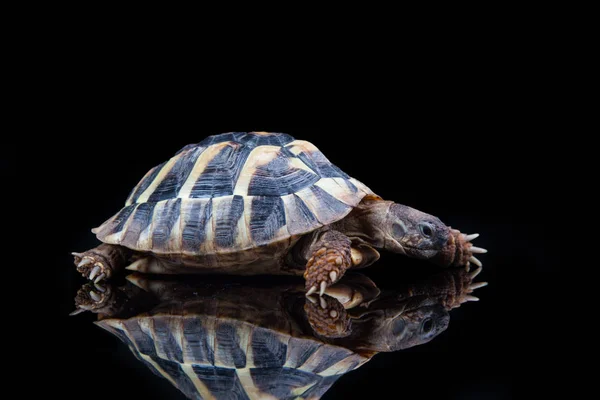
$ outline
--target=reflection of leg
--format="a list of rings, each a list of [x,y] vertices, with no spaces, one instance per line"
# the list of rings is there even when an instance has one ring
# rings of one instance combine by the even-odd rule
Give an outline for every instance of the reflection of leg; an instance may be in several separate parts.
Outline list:
[[[487,282],[473,282],[483,269],[479,267],[474,271],[468,266],[460,268],[451,268],[433,276],[423,281],[414,283],[405,287],[397,296],[397,301],[402,301],[412,297],[424,296],[442,304],[447,309],[456,308],[469,301],[478,301],[479,299],[473,295],[474,290],[487,286]]]
[[[304,309],[308,320],[315,333],[320,336],[327,338],[339,338],[348,336],[351,332],[351,321],[343,305],[336,299],[327,295],[316,298],[315,296],[306,296]]]
[[[336,284],[326,289],[326,294],[334,298],[340,302],[346,310],[356,307],[364,303],[367,303],[373,300],[379,296],[381,292],[374,282],[363,274],[350,272],[345,274],[343,278]]]
[[[109,278],[124,268],[132,251],[124,247],[110,244],[101,244],[100,246],[82,253],[72,253],[75,259],[75,264],[79,272],[85,277],[97,283],[104,279]]]
[[[479,301],[479,298],[472,295],[473,291],[479,288],[487,286],[487,282],[480,282],[474,283],[473,280],[483,270],[480,266],[474,271],[470,271],[470,267],[468,266],[465,268],[460,268],[449,275],[448,281],[449,279],[448,289],[443,299],[443,303],[447,309],[460,307],[464,303],[471,301]]]
[[[90,311],[94,313],[103,314],[109,316],[115,314],[125,302],[126,296],[120,291],[109,284],[86,283],[81,288],[76,295],[75,300],[76,310],[70,314],[75,315],[85,311]]]
[[[338,281],[347,269],[351,267],[352,263],[351,254],[351,242],[349,238],[343,234],[339,232],[331,230],[324,233],[320,239],[313,245],[311,257],[309,258],[304,275],[306,282],[307,295],[317,292],[322,296],[327,288]]]

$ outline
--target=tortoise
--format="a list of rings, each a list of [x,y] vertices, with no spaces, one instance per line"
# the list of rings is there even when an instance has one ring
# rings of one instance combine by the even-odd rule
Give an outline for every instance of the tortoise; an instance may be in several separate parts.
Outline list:
[[[400,289],[380,291],[365,275],[349,273],[318,299],[329,303],[324,310],[319,303],[313,304],[305,295],[303,285],[275,279],[269,285],[243,280],[222,282],[213,280],[172,280],[135,273],[129,276],[126,287],[114,288],[104,284],[87,283],[77,296],[78,307],[91,309],[99,315],[97,325],[115,335],[128,345],[133,354],[156,374],[167,379],[189,398],[284,399],[293,398],[318,399],[343,375],[362,366],[380,352],[391,352],[427,343],[448,328],[450,310],[469,300],[474,289],[486,284],[471,282],[481,269],[471,272],[459,268],[447,270],[422,282],[411,282]],[[329,316],[330,324],[343,326],[347,333],[341,337],[315,327],[310,318],[317,318],[324,313]]]
[[[198,143],[185,146],[169,160],[151,169],[131,192],[123,209],[92,231],[103,244],[84,253],[73,253],[78,271],[85,277],[96,282],[109,278],[123,268],[140,272],[171,274],[212,273],[242,275],[274,274],[304,276],[307,294],[323,294],[327,287],[338,281],[347,269],[367,267],[380,258],[377,248],[431,261],[441,266],[482,265],[474,254],[487,252],[469,243],[479,234],[466,235],[445,225],[438,218],[404,205],[384,200],[359,181],[349,176],[333,164],[312,144],[283,133],[253,132],[234,132],[210,136]]]

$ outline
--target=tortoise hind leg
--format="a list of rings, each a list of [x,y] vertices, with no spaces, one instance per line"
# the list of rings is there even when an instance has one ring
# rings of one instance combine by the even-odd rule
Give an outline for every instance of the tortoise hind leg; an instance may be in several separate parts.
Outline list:
[[[124,269],[128,260],[132,253],[130,249],[121,246],[109,244],[101,244],[100,246],[82,253],[72,253],[74,257],[74,261],[78,271],[86,278],[92,280],[96,283],[109,278],[118,272]]]
[[[307,296],[317,292],[322,296],[327,288],[339,280],[348,268],[352,267],[351,246],[351,241],[346,235],[334,230],[329,230],[324,232],[318,241],[311,248],[311,256],[307,263],[304,275],[306,282]]]

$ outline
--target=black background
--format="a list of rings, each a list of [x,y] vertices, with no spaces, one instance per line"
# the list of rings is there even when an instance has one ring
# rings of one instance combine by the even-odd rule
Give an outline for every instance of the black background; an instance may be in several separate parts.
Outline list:
[[[63,399],[80,398],[178,398],[178,391],[143,367],[118,340],[92,324],[93,315],[67,316],[73,309],[73,299],[83,279],[75,272],[70,251],[82,251],[98,244],[91,231],[121,208],[130,190],[150,168],[166,160],[185,145],[221,132],[258,130],[282,132],[313,142],[331,161],[383,197],[418,208],[467,233],[481,233],[475,244],[490,251],[481,257],[485,269],[478,279],[490,282],[488,287],[477,290],[480,303],[470,303],[453,312],[449,329],[430,343],[395,354],[380,354],[363,367],[341,378],[323,398],[330,399],[359,398],[367,393],[377,398],[416,396],[420,398],[511,398],[515,391],[515,371],[524,364],[539,363],[537,339],[526,331],[540,317],[539,291],[557,268],[559,251],[544,208],[548,169],[545,135],[556,128],[553,114],[529,95],[518,72],[500,74],[501,68],[472,74],[407,76],[404,87],[374,81],[367,94],[346,88],[344,92],[317,90],[289,100],[276,93],[264,97],[233,89],[213,99],[196,86],[192,89],[156,86],[131,74],[94,75],[94,79],[74,71],[65,86],[55,82],[41,92],[37,112],[27,118],[15,137],[29,144],[7,141],[3,149],[2,172],[28,198],[24,201],[31,213],[18,244],[27,261],[18,256],[20,281],[6,289],[19,299],[21,314],[30,313],[19,339],[29,344],[25,362],[40,372],[39,387],[26,388],[28,392],[59,393]],[[391,288],[411,274],[436,272],[429,265],[384,252],[381,262],[365,271],[378,285]],[[16,220],[23,209],[13,199],[4,206]]]

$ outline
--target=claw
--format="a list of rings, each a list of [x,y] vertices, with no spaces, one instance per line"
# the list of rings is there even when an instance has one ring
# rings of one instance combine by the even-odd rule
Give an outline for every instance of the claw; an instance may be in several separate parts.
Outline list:
[[[103,293],[107,292],[106,291],[106,288],[102,286],[95,283],[94,282],[95,289],[100,292]]]
[[[327,308],[327,304],[324,298],[323,297],[319,297],[320,301],[320,304],[321,308],[325,309]]]
[[[89,276],[89,279],[92,280],[97,276],[100,271],[100,267],[99,266],[95,266],[91,272]]]
[[[71,254],[76,257],[83,258],[83,253],[72,252]]]
[[[307,297],[311,295],[317,291],[317,287],[316,286],[312,286],[306,294]]]
[[[482,269],[481,265],[479,268],[472,273],[470,275],[471,280],[473,279],[478,275],[479,275],[482,270]]]
[[[473,246],[468,249],[472,252],[470,253],[482,254],[487,253],[487,251],[486,249]]]
[[[103,273],[102,274],[98,276],[94,282],[95,284],[101,281],[106,275],[107,274]]]
[[[92,299],[96,302],[100,302],[102,298],[101,296],[96,293],[92,291],[90,291],[89,294]]]
[[[77,308],[77,309],[70,313],[69,316],[73,316],[77,315],[86,311],[86,310],[81,308]]]
[[[330,272],[330,275],[329,275],[332,282],[333,283],[335,282],[337,277],[337,273],[334,271]]]
[[[479,301],[479,298],[478,298],[474,296],[469,295],[465,296],[465,302],[472,301]]]
[[[316,299],[314,297],[307,295],[306,297],[311,303],[316,304]]]
[[[329,313],[332,318],[336,318],[338,314],[336,310],[331,310],[330,313]]]
[[[326,288],[326,286],[327,286],[325,281],[322,281],[320,287],[320,296],[323,296],[325,292]]]
[[[472,256],[469,259],[469,261],[478,266],[478,267],[482,267],[482,264],[476,257]]]
[[[465,240],[467,241],[471,241],[475,239],[481,235],[477,233],[474,234],[466,235],[465,236]]]
[[[470,289],[473,290],[483,287],[487,286],[489,284],[486,282],[477,282],[479,283],[474,283],[469,286]]]
[[[79,268],[89,264],[93,263],[93,260],[92,260],[88,258],[87,259],[83,259],[78,265],[77,267]]]

